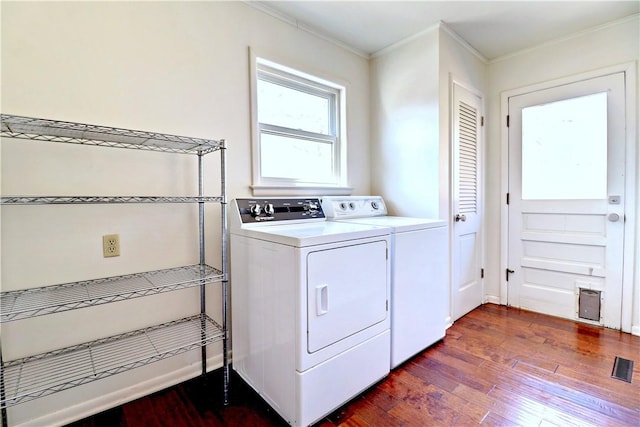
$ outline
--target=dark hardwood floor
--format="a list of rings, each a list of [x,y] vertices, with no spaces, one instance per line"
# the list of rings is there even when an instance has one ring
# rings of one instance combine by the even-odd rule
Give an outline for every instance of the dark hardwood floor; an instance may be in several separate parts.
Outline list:
[[[446,338],[394,370],[388,377],[318,423],[317,427],[340,426],[464,426],[478,425],[507,426],[640,426],[640,337],[521,310],[488,304],[473,311],[458,321],[448,330]],[[135,427],[140,426],[280,426],[287,424],[237,377],[232,375],[230,406],[222,406],[220,371],[209,375],[206,386],[201,379],[196,379],[77,422],[72,427],[109,426]],[[635,367],[631,384],[611,377],[615,356],[635,361]]]

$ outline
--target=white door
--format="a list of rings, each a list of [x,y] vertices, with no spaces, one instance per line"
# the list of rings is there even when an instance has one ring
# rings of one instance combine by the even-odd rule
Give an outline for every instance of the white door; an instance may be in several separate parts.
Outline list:
[[[387,256],[388,250],[386,241],[368,243],[313,252],[307,255],[307,302],[308,352],[312,353],[328,346],[387,319],[388,309],[388,285]]]
[[[453,89],[453,127],[454,131],[452,145],[453,171],[452,202],[453,221],[452,226],[452,288],[451,292],[452,304],[452,321],[456,320],[483,303],[481,252],[481,215],[482,187],[480,177],[482,109],[482,98],[455,83]]]
[[[586,321],[619,329],[621,324],[623,249],[625,192],[625,118],[624,73],[616,73],[509,98],[509,251],[507,272],[509,305],[566,318]]]

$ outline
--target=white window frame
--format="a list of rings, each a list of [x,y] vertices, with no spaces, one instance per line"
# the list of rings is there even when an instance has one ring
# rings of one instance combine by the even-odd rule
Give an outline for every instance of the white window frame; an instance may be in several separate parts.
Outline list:
[[[306,72],[286,66],[263,57],[250,50],[251,64],[251,83],[252,173],[253,181],[251,187],[255,196],[265,195],[349,195],[352,189],[346,186],[347,173],[346,168],[346,117],[345,113],[346,86]],[[257,88],[258,78],[266,76],[270,80],[297,90],[326,98],[333,99],[331,111],[330,135],[326,135],[267,124],[259,123],[257,111]],[[326,142],[332,144],[333,169],[331,182],[309,182],[299,179],[264,177],[261,170],[261,149],[260,138],[263,133],[290,136],[295,138]]]

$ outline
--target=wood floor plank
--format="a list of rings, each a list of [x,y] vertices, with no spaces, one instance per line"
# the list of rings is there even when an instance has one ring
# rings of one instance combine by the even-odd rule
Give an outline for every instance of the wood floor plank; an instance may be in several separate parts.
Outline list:
[[[455,380],[435,370],[423,367],[422,365],[411,362],[406,364],[402,368],[402,370],[416,377],[421,379],[428,384],[434,384],[445,390],[450,392],[457,386],[458,382]]]
[[[442,419],[442,413],[438,412],[436,407],[433,409],[433,413],[411,404],[407,402],[401,402],[390,410],[389,414],[403,422],[402,426],[417,427],[428,426],[439,427],[450,426],[453,422],[453,417],[450,419]]]
[[[520,425],[516,423],[511,422],[502,417],[497,414],[491,412],[481,421],[481,425],[485,426],[496,427],[519,427]],[[524,427],[526,426],[521,426]]]
[[[151,397],[143,397],[145,398],[138,399],[126,405],[124,405],[122,409],[123,413],[123,418],[125,421],[125,425],[131,427],[135,426],[144,427],[159,427],[162,425],[160,420],[154,410],[154,399]]]
[[[439,351],[435,350],[428,353],[430,356],[419,357],[415,359],[415,363],[423,367],[428,370],[437,371],[440,375],[445,376],[458,384],[463,384],[481,391],[487,392],[494,386],[489,382],[476,376],[475,373],[479,366],[469,364],[458,359],[449,357],[440,353]]]
[[[345,421],[339,422],[334,423],[341,426],[346,425],[358,425],[388,427],[399,427],[402,425],[401,421],[395,418],[388,413],[372,403],[367,399],[360,399],[349,405],[351,408],[350,413],[352,414]]]
[[[585,392],[581,388],[573,388],[514,369],[507,373],[501,365],[489,362],[483,366],[485,371],[494,371],[499,380],[498,386],[515,394],[539,401],[575,416],[584,413],[604,426],[616,421],[624,425],[637,425],[639,413],[621,406],[616,402],[610,401],[593,396]]]
[[[590,325],[498,305],[486,304],[472,311],[448,329],[445,338],[392,371],[389,376],[317,423],[314,427],[354,427],[497,426],[501,427],[522,426],[554,427],[587,426],[640,426],[640,337]],[[220,392],[221,371],[208,374],[208,386],[199,380],[193,380],[75,423],[73,427],[131,427],[228,426],[283,427],[288,424],[236,375],[232,373],[230,406],[222,406]],[[610,378],[615,355],[636,361],[632,383]]]
[[[354,415],[350,417],[345,421],[339,424],[340,427],[371,427],[372,425],[368,423],[359,416],[358,415]]]
[[[516,368],[538,376],[546,380],[571,389],[579,389],[583,392],[595,397],[603,401],[614,401],[616,404],[633,411],[640,410],[640,387],[638,383],[632,384],[624,382],[608,377],[601,377],[584,372],[580,373],[564,369],[559,371],[554,374],[532,370],[526,366],[517,366]]]
[[[588,420],[556,409],[546,404],[524,396],[513,393],[505,390],[500,387],[496,387],[490,392],[490,396],[495,399],[499,403],[494,406],[494,412],[501,415],[513,408],[518,408],[518,410],[529,415],[538,424],[543,421],[556,425],[563,426],[580,426],[589,427],[587,426],[598,427]]]

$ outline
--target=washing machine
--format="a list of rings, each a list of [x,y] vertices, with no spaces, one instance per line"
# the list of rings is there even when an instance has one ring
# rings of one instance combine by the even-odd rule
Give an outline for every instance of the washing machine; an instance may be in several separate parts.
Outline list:
[[[390,261],[388,255],[391,244],[390,228],[382,226],[327,221],[318,198],[270,198],[266,199],[233,199],[230,208],[230,228],[233,369],[292,426],[304,426],[312,424],[339,407],[388,374],[390,370]]]
[[[322,198],[322,206],[328,219],[344,223],[391,227],[391,369],[396,367],[416,354],[445,337],[447,321],[449,299],[448,262],[448,227],[445,220],[389,216],[384,199],[378,196],[358,196],[342,197],[328,196]]]

